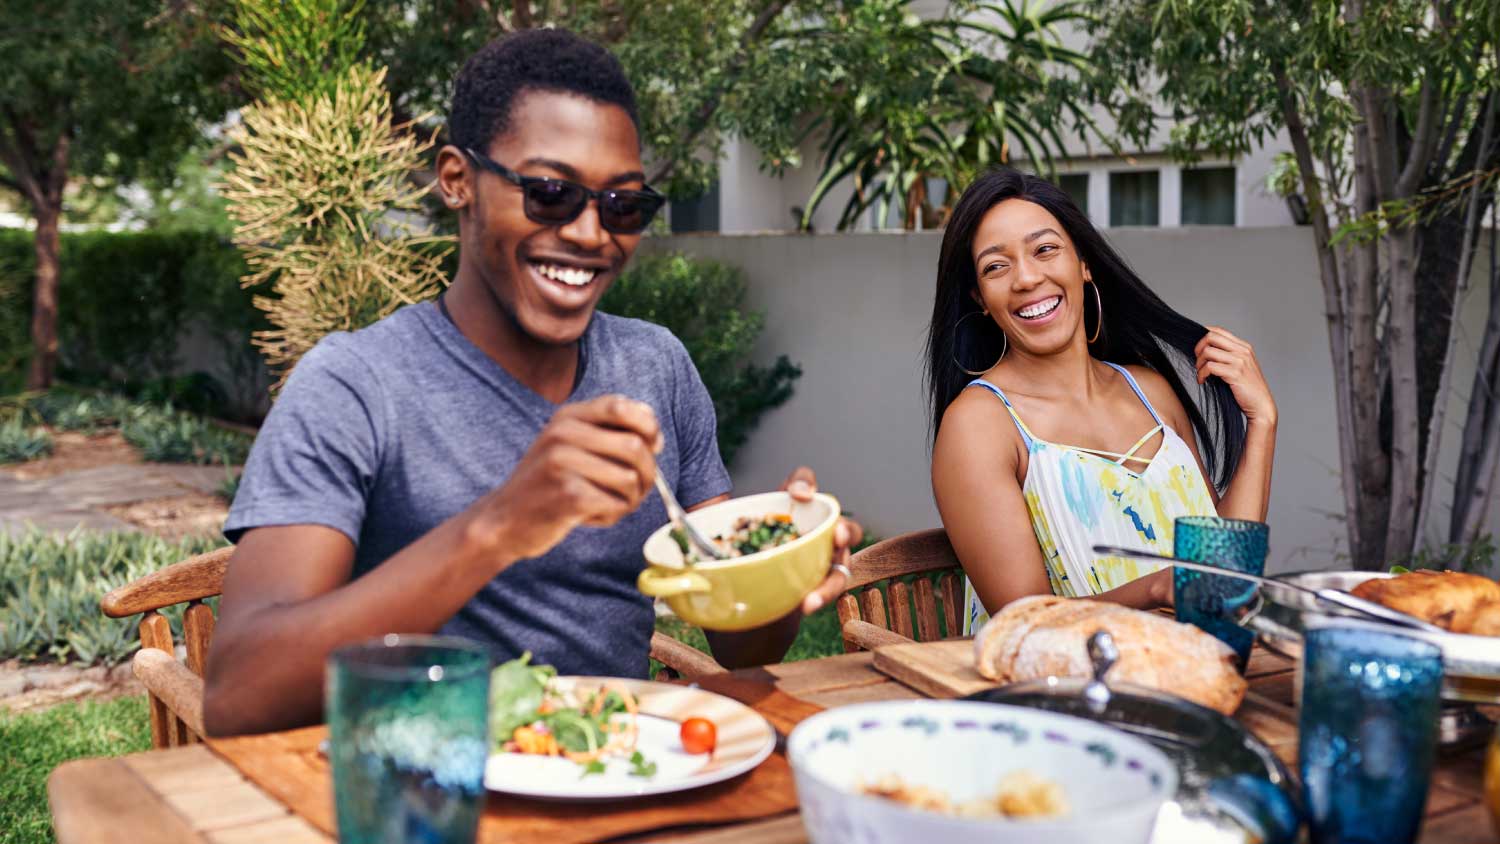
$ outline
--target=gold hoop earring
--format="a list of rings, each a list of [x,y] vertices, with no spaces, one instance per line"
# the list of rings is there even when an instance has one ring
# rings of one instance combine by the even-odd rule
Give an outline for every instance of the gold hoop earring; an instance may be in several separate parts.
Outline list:
[[[1092,335],[1088,338],[1087,343],[1092,344],[1096,342],[1099,336],[1103,326],[1102,309],[1102,302],[1097,283],[1090,281],[1085,282],[1092,286],[1095,291],[1097,319],[1095,330]]]
[[[967,369],[958,360],[956,353],[956,345],[960,326],[969,318],[978,315],[988,316],[988,311],[978,311],[968,313],[955,323],[953,344],[955,348],[950,354],[955,364],[959,370],[975,377],[985,374],[989,369],[977,371]],[[1005,345],[1000,356],[990,368],[998,365],[1008,351],[1008,339],[1002,330],[1001,332]]]

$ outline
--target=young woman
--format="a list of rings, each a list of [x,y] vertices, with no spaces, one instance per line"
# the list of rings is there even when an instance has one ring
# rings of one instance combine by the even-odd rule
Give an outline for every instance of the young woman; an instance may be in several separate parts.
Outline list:
[[[932,479],[940,515],[967,574],[965,632],[973,632],[992,611],[1023,595],[1049,592],[1070,597],[1099,597],[1141,609],[1171,603],[1170,570],[1129,559],[1095,557],[1091,546],[1103,543],[1171,554],[1174,518],[1209,514],[1265,520],[1277,420],[1276,405],[1249,344],[1220,327],[1204,327],[1171,309],[1140,280],[1063,191],[1045,180],[1006,169],[984,175],[964,192],[946,228],[939,262],[926,368],[934,431]]]

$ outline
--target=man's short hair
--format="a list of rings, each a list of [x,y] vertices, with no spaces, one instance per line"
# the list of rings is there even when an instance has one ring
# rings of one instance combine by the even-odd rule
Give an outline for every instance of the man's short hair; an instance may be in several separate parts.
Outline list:
[[[639,128],[634,91],[618,60],[605,48],[568,31],[557,29],[534,29],[495,39],[469,58],[455,80],[448,124],[449,139],[454,145],[482,150],[510,129],[510,117],[515,100],[526,91],[544,91],[574,94],[623,108]]]

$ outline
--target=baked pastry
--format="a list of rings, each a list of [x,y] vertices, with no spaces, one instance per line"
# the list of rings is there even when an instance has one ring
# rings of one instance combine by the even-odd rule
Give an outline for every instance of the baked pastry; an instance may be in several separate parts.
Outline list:
[[[1143,612],[1107,602],[1030,595],[1008,604],[980,629],[975,639],[976,668],[982,676],[1005,684],[1048,677],[1092,677],[1092,664],[1087,652],[1088,638],[1101,629],[1110,632],[1121,655],[1107,677],[1110,682],[1134,684],[1167,692],[1231,715],[1244,697],[1248,685],[1236,668],[1234,651],[1213,636],[1197,628],[1154,613]]]
[[[1422,619],[1452,632],[1485,635],[1500,635],[1500,621],[1494,618],[1500,611],[1500,583],[1481,576],[1459,572],[1419,570],[1387,578],[1368,579],[1351,590],[1351,594]]]

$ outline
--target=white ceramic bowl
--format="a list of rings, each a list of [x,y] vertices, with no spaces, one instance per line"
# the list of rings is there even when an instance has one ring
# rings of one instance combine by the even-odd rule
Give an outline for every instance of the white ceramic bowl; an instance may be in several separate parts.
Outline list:
[[[789,737],[788,750],[804,821],[812,844],[1005,844],[1009,842],[1147,844],[1161,806],[1176,793],[1179,773],[1167,757],[1149,744],[1114,728],[1079,718],[1015,706],[965,701],[903,701],[852,705],[824,711],[802,722]],[[1020,769],[1062,785],[1071,811],[1064,817],[1045,820],[969,819],[920,810],[859,792],[859,785],[897,773],[905,783],[938,789],[956,803],[995,796],[1001,777]]]

